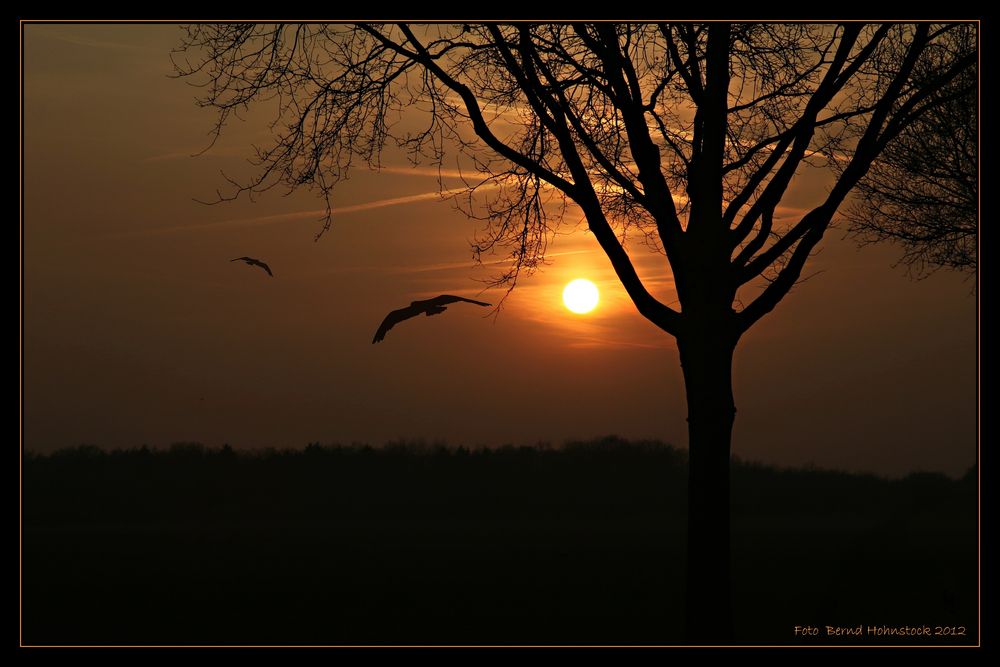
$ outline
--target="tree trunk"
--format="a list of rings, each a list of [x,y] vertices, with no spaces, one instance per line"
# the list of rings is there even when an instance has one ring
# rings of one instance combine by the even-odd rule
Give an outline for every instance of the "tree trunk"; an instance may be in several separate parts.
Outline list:
[[[731,434],[736,412],[732,391],[732,361],[737,337],[719,331],[719,327],[704,327],[694,335],[682,337],[678,342],[685,383],[688,407],[689,452],[688,523],[686,608],[686,637],[689,642],[701,644],[724,644],[733,642],[733,624],[731,598],[730,511],[730,466]]]

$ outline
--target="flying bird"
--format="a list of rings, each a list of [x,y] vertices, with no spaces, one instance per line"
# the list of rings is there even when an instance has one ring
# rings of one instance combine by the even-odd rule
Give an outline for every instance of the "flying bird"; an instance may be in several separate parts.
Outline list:
[[[387,332],[396,324],[405,320],[422,314],[429,316],[440,314],[447,309],[447,305],[458,302],[466,302],[481,306],[491,306],[492,304],[452,295],[441,295],[431,299],[411,302],[409,306],[390,312],[385,318],[376,332],[372,342],[374,344],[383,340]]]
[[[238,261],[245,261],[246,264],[253,266],[258,266],[262,268],[267,272],[269,276],[274,277],[272,272],[268,265],[262,261],[254,258],[243,256],[245,257],[236,258],[229,261],[233,262]]]

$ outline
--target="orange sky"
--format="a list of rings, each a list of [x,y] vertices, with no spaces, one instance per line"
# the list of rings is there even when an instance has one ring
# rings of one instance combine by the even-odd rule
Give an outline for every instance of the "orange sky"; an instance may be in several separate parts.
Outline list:
[[[444,316],[402,323],[378,346],[371,345],[372,334],[387,311],[444,291],[474,297],[498,267],[473,265],[468,243],[477,225],[437,198],[435,176],[393,159],[380,175],[358,171],[337,193],[335,226],[316,243],[320,202],[306,192],[206,207],[196,202],[224,185],[218,171],[245,175],[249,144],[266,142],[266,127],[253,123],[231,126],[216,147],[198,159],[189,156],[207,145],[213,114],[194,105],[195,90],[170,75],[169,50],[179,42],[179,28],[168,25],[29,25],[24,30],[24,446],[41,451],[88,442],[110,447],[198,440],[210,445],[301,447],[310,441],[378,443],[403,437],[469,444],[529,443],[613,434],[686,443],[684,394],[675,344],[635,312],[596,243],[572,215],[549,248],[551,265],[519,286],[495,321],[473,306],[453,306]],[[736,456],[777,464],[807,464],[896,475],[919,469],[961,474],[976,460],[976,313],[971,281],[943,272],[916,283],[891,266],[899,254],[891,247],[858,249],[833,229],[807,274],[815,274],[745,336],[735,358]],[[573,315],[561,306],[561,287],[575,277],[588,277],[601,287],[602,304],[590,315]],[[671,283],[662,258],[638,245],[629,248],[653,292],[670,301]],[[229,259],[245,254],[269,262],[277,278]],[[808,185],[785,199],[790,209],[810,203]]]

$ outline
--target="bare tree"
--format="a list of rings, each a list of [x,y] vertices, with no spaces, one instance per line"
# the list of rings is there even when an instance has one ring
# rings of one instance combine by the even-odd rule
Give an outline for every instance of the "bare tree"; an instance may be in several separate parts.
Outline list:
[[[387,142],[395,142],[417,159],[441,165],[446,154],[456,152],[474,165],[476,176],[461,201],[489,223],[476,251],[508,249],[512,266],[497,282],[511,286],[539,262],[565,202],[577,205],[639,313],[676,339],[686,387],[689,431],[689,504],[686,612],[690,640],[725,642],[732,638],[730,555],[730,439],[736,411],[731,384],[732,357],[741,335],[772,310],[796,283],[839,206],[893,140],[942,102],[939,94],[974,64],[975,54],[955,52],[948,37],[959,26],[931,24],[512,24],[458,25],[191,25],[175,55],[178,72],[204,86],[200,104],[218,110],[217,131],[249,105],[267,101],[277,110],[274,144],[257,152],[257,175],[219,197],[226,199],[276,186],[313,188],[326,198],[356,164],[377,165]],[[638,276],[623,239],[634,233],[665,256],[661,269],[674,275],[680,309],[655,299]],[[805,214],[789,221],[777,208],[805,165],[824,167],[829,187]],[[406,130],[416,109],[424,126]]]
[[[974,273],[977,267],[978,197],[978,111],[977,68],[971,67],[935,94],[938,103],[902,130],[874,162],[867,175],[858,183],[854,200],[845,211],[849,232],[862,243],[890,241],[899,245],[903,251],[901,262],[913,276],[923,277],[942,267]],[[977,35],[973,26],[967,25],[949,35],[948,42],[956,52],[975,52]],[[936,77],[933,67],[928,67],[925,77]]]

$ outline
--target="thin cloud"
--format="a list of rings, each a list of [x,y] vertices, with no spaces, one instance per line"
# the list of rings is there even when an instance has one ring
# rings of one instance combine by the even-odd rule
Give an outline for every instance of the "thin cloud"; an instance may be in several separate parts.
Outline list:
[[[650,349],[667,349],[672,347],[670,338],[665,338],[664,342],[660,343],[647,343],[608,338],[588,338],[567,343],[567,347],[574,348],[599,348],[603,349],[608,348],[627,348]]]
[[[198,224],[171,226],[125,233],[118,236],[155,235],[195,231],[206,231],[289,222],[311,218],[318,221],[326,215],[326,209],[311,210],[245,218],[234,219]],[[376,200],[358,204],[334,207],[330,211],[332,215],[337,216],[381,208],[446,198],[453,195],[468,191],[463,187]],[[496,186],[486,185],[485,189],[495,189]]]
[[[464,262],[445,262],[403,267],[396,265],[392,266],[380,265],[351,265],[331,267],[326,267],[309,275],[311,276],[357,273],[404,274],[414,274],[453,271],[464,271],[481,266],[487,267],[508,264],[508,259],[478,262],[471,260]],[[579,250],[545,254],[547,258],[570,255],[588,254],[594,252],[590,250]]]
[[[233,219],[199,224],[181,225],[126,232],[114,236],[145,236],[197,231],[208,231],[270,224],[300,220],[309,218],[316,219],[325,214],[324,210],[318,209],[309,211],[303,211],[246,218]]]
[[[352,205],[338,207],[334,207],[331,212],[334,214],[345,214],[410,203],[442,199],[454,194],[458,194],[468,190],[465,188],[454,188],[440,191],[434,191],[379,200]]]
[[[79,46],[83,46],[91,48],[137,50],[152,51],[152,48],[141,45],[124,43],[73,36],[72,36],[48,30],[46,31],[32,31],[35,36],[47,37]]]
[[[658,333],[654,336],[634,324],[638,316],[630,302],[615,299],[603,302],[600,307],[604,311],[595,315],[578,318],[567,313],[561,303],[537,300],[511,307],[511,315],[517,319],[536,323],[548,329],[565,341],[566,346],[574,348],[626,348],[659,349],[668,348],[671,343]]]
[[[241,149],[235,148],[214,148],[207,153],[203,153],[198,149],[193,149],[189,151],[176,151],[159,154],[146,157],[139,160],[140,163],[148,163],[205,157],[241,157],[245,154]]]
[[[425,166],[400,166],[391,165],[387,166],[381,166],[373,170],[376,173],[387,173],[408,176],[426,177],[463,178],[476,177],[479,173],[472,169],[466,171],[462,171],[457,169],[438,169],[437,167]]]
[[[509,258],[503,259],[477,262],[473,261],[467,262],[451,262],[431,264],[413,267],[398,267],[394,270],[398,273],[417,273],[465,269],[475,266],[491,266],[506,265],[512,263]],[[576,250],[545,254],[546,259],[562,256],[585,254],[590,254],[595,251],[589,250]]]

